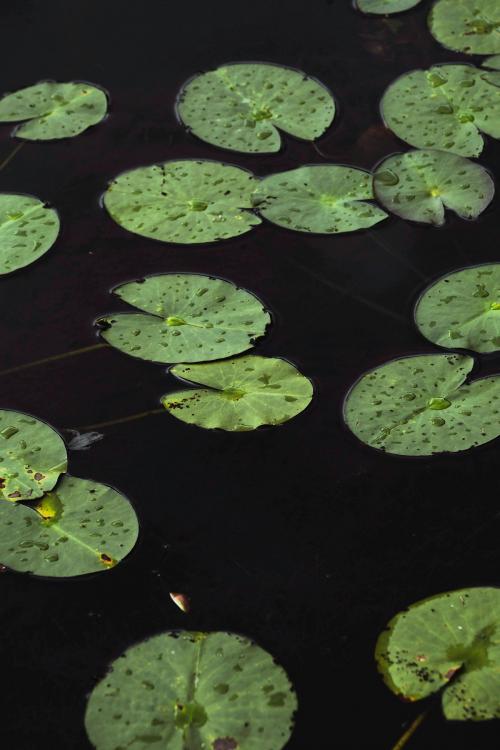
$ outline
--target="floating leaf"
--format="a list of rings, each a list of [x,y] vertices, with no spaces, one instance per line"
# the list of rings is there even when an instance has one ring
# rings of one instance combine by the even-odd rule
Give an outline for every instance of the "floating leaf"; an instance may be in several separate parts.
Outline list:
[[[376,197],[386,209],[405,219],[433,224],[439,226],[445,223],[445,208],[453,210],[461,217],[467,219],[476,218],[492,200],[494,193],[494,183],[487,171],[481,166],[463,157],[445,152],[428,150],[429,151],[415,151],[393,155],[380,164],[374,175],[374,188]]]
[[[210,161],[181,160],[139,168],[119,175],[109,186],[104,196],[104,203],[111,217],[119,224],[129,231],[162,241],[186,244],[211,242],[241,235],[262,221],[248,209],[252,208],[251,195],[257,184],[256,178],[246,170],[226,164]]]
[[[0,101],[0,122],[29,121],[15,129],[15,135],[28,140],[42,140],[57,139],[75,136],[104,119],[107,109],[107,99],[105,93],[99,88],[83,82],[58,83],[50,81],[45,81],[6,95]]]
[[[453,50],[470,54],[491,54],[500,52],[500,5],[498,0],[437,0],[429,15],[429,27],[432,34],[443,46]]]
[[[50,249],[58,236],[60,225],[58,214],[54,209],[48,207],[37,198],[25,195],[0,193],[0,274],[5,274],[26,266],[32,263]]]
[[[452,720],[482,720],[500,718],[500,589],[485,587],[464,589],[438,595],[416,603],[393,618],[379,638],[376,649],[378,666],[388,687],[395,693],[408,700],[414,701],[422,699],[442,690],[442,705],[445,717]]]
[[[223,66],[190,79],[181,90],[178,101],[178,113],[183,123],[198,137],[207,142],[224,148],[247,153],[267,153],[279,151],[281,144],[280,130],[304,140],[315,140],[332,124],[335,113],[335,103],[329,91],[316,80],[295,69],[264,63],[235,63]]]
[[[180,420],[206,428],[218,428],[230,431],[243,431],[255,429],[262,425],[277,425],[289,420],[305,409],[312,399],[313,390],[311,382],[286,360],[250,355],[235,359],[189,366],[177,365],[171,369],[172,374],[195,384],[209,387],[201,389],[190,389],[169,393],[162,397],[162,403],[169,412]]]
[[[362,442],[386,452],[402,455],[428,455],[441,452],[456,452],[489,442],[500,435],[500,376],[477,379],[466,386],[465,381],[473,365],[473,359],[467,356],[434,354],[412,356],[394,360],[364,374],[355,384],[347,395],[344,407],[344,415],[347,425]]]
[[[0,500],[0,561],[13,570],[54,577],[76,576],[109,569],[123,559],[135,545],[138,534],[138,521],[132,506],[124,496],[106,485],[65,475],[54,490],[45,494],[33,508],[20,503],[8,503]]]
[[[195,362],[219,359],[234,355],[252,347],[255,339],[263,335],[270,322],[270,315],[255,296],[227,281],[194,274],[167,274],[148,277],[142,281],[128,283],[117,288],[114,292],[125,301],[149,314],[115,314],[98,321],[109,326],[101,332],[107,342],[128,354],[144,359],[164,363]]]
[[[67,470],[67,455],[64,441],[56,431],[47,424],[27,414],[9,410],[0,410],[0,498],[11,501],[30,500],[40,497],[47,491],[54,487],[61,473]]]
[[[261,214],[271,222],[294,230],[315,233],[330,233],[347,232],[370,227],[386,218],[387,214],[375,205],[365,202],[374,198],[371,174],[363,170],[340,166],[318,166],[300,167],[300,168],[272,175],[262,179],[254,194],[254,202]]]
[[[175,750],[281,750],[291,735],[293,715],[297,707],[296,696],[284,670],[275,663],[272,656],[245,637],[221,632],[208,633],[176,631],[167,631],[130,648],[111,665],[111,670],[91,693],[86,710],[85,723],[90,740],[97,750],[116,750],[133,746],[134,750],[148,750],[152,746]]]
[[[387,15],[402,12],[414,7],[419,4],[420,0],[356,0],[356,5],[358,9],[364,13],[371,14]]]
[[[500,86],[500,55],[496,55],[487,58],[482,62],[482,67],[489,69],[491,69],[484,73],[486,80],[492,83],[497,86]]]
[[[495,138],[500,138],[500,88],[489,82],[484,71],[469,65],[444,64],[434,66],[428,70],[416,70],[405,74],[392,83],[384,94],[381,103],[381,112],[385,123],[398,137],[416,147],[445,150],[465,156],[476,156],[481,153],[484,143],[480,131]]]

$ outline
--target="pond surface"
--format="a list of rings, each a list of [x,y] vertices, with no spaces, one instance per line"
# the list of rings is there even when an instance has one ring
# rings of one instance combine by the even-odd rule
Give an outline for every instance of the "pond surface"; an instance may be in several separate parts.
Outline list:
[[[108,181],[122,170],[173,158],[213,158],[247,167],[259,175],[325,161],[310,145],[285,136],[281,153],[253,157],[223,151],[190,137],[176,120],[173,104],[178,87],[193,74],[228,61],[265,60],[295,66],[319,78],[336,94],[339,116],[318,146],[332,161],[370,168],[386,155],[407,148],[382,126],[377,105],[386,86],[404,71],[465,57],[439,47],[425,27],[427,3],[389,20],[354,13],[348,0],[214,2],[28,1],[3,7],[2,59],[3,87],[14,90],[41,79],[88,80],[104,86],[112,95],[109,120],[74,139],[51,143],[27,143],[0,174],[0,190],[33,193],[57,207],[64,227],[56,246],[32,266],[0,281],[1,370],[97,343],[94,319],[127,307],[108,293],[115,285],[153,273],[189,271],[223,276],[256,293],[273,310],[274,325],[256,353],[288,358],[315,382],[313,406],[283,426],[239,434],[205,431],[160,414],[101,428],[104,438],[87,451],[70,451],[70,472],[116,486],[134,501],[142,526],[140,544],[125,562],[108,574],[55,582],[6,573],[0,576],[3,692],[2,741],[17,750],[53,749],[90,750],[82,724],[86,696],[112,660],[135,641],[169,628],[239,631],[252,637],[286,668],[298,691],[300,710],[289,750],[329,747],[356,750],[364,746],[361,730],[370,727],[370,750],[388,750],[423,707],[402,703],[385,688],[372,662],[375,639],[390,617],[411,602],[448,589],[499,584],[499,440],[460,455],[411,460],[386,456],[361,445],[343,426],[341,407],[346,390],[363,371],[396,356],[439,350],[421,337],[412,322],[412,304],[429,281],[464,264],[498,261],[498,196],[478,221],[468,223],[450,215],[441,231],[391,218],[370,231],[330,237],[293,233],[265,223],[245,236],[210,246],[169,246],[125,232],[107,216],[99,201]],[[105,348],[1,377],[2,407],[29,411],[64,432],[159,408],[159,398],[176,385],[164,368]],[[418,731],[409,747],[420,750],[489,748],[498,734],[498,723],[447,724],[435,710]],[[480,160],[500,179],[500,142],[489,140]],[[169,590],[189,593],[193,609],[187,617],[170,602]],[[1,125],[0,148],[2,159],[13,149],[9,125]],[[500,371],[500,356],[482,357],[481,375]]]

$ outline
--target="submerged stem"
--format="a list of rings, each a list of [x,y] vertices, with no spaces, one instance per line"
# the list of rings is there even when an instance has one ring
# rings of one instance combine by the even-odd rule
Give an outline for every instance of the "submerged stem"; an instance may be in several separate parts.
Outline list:
[[[420,270],[404,257],[390,249],[384,242],[382,239],[369,229],[368,228],[367,233],[375,243],[391,256],[391,257],[395,259],[401,264],[405,266],[421,279],[427,282],[430,279],[424,274]]]
[[[9,163],[19,151],[25,144],[25,141],[21,141],[21,142],[17,144],[14,148],[0,164],[0,171],[6,167]]]
[[[427,716],[428,712],[429,711],[425,711],[417,716],[410,726],[399,739],[396,743],[390,750],[401,750],[406,746],[408,742]]]
[[[120,424],[158,414],[165,413],[165,408],[159,408],[157,409],[149,410],[124,417],[116,419],[93,424],[89,425],[85,425],[77,428],[79,432],[83,432],[95,430]]]
[[[18,372],[38,366],[47,363],[60,360],[74,356],[103,348],[108,348],[109,344],[104,343],[97,344],[62,353],[63,354],[54,355],[21,365],[6,369],[7,370],[0,371],[0,376],[2,376]]]

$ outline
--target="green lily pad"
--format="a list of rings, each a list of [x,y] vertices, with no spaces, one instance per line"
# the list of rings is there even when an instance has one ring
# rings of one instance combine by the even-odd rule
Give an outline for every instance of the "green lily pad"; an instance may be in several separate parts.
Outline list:
[[[485,587],[463,589],[438,595],[416,603],[394,617],[379,638],[376,649],[376,658],[385,682],[394,693],[408,700],[418,701],[442,690],[442,706],[445,717],[451,720],[471,720],[476,721],[500,718],[500,589]]]
[[[361,441],[373,447],[393,454],[419,456],[443,452],[456,452],[489,442],[500,435],[500,376],[477,379],[469,384],[464,383],[473,366],[473,359],[467,356],[442,354],[412,356],[393,360],[363,375],[354,385],[348,394],[344,406],[344,417],[348,426]]]
[[[356,0],[356,5],[358,9],[364,13],[368,14],[387,15],[402,12],[414,7],[421,2],[418,0]]]
[[[235,63],[223,66],[190,79],[184,86],[179,95],[177,106],[179,117],[194,135],[211,144],[224,148],[246,153],[269,153],[279,151],[281,144],[280,130],[301,139],[314,140],[324,133],[334,119],[335,105],[332,95],[322,84],[298,70],[266,63]]]
[[[390,85],[384,94],[381,103],[381,112],[385,123],[399,138],[416,147],[424,149],[436,149],[453,152],[463,156],[476,156],[480,154],[484,144],[481,132],[500,139],[500,88],[488,81],[485,71],[469,65],[444,64],[434,66],[428,70],[415,70],[405,74]]]
[[[443,277],[426,289],[417,303],[415,311],[415,319],[420,332],[428,339],[434,343],[447,348],[462,348],[484,353],[500,350],[500,262],[461,269]]]
[[[47,424],[27,414],[9,410],[0,410],[0,498],[11,501],[32,500],[41,497],[44,493],[54,487],[59,477],[67,468],[67,454],[64,441],[56,431]]]
[[[28,121],[16,128],[15,135],[28,140],[42,140],[59,139],[78,135],[91,126],[99,122],[105,117],[107,110],[107,99],[105,93],[98,87],[82,82],[58,83],[50,81],[45,81],[6,95],[0,101],[0,122],[15,122]]]
[[[500,54],[486,58],[482,63],[482,67],[489,68],[491,69],[500,71]]]
[[[165,363],[196,362],[220,359],[234,355],[251,348],[257,338],[262,337],[271,320],[270,316],[256,296],[227,281],[194,274],[166,274],[149,277],[139,282],[127,283],[113,290],[122,300],[149,314],[115,314],[98,321],[108,326],[101,334],[107,342],[128,354],[147,360]]]
[[[190,389],[169,393],[162,397],[162,403],[171,414],[182,421],[210,429],[217,428],[229,431],[243,431],[252,430],[262,425],[276,425],[288,421],[306,408],[312,399],[313,389],[311,382],[291,364],[283,359],[247,355],[235,359],[192,365],[176,365],[171,370],[171,374],[195,384],[209,387],[201,389]]]
[[[49,250],[57,238],[60,228],[60,222],[57,212],[53,209],[48,207],[37,198],[25,195],[0,193],[0,274],[5,274],[26,266],[32,263]]]
[[[485,71],[484,76],[488,82],[500,87],[500,55],[496,55],[486,58],[483,62],[481,66],[489,70]]]
[[[212,161],[181,160],[139,168],[119,175],[109,186],[104,196],[104,204],[110,215],[116,222],[129,231],[161,241],[185,244],[205,243],[237,236],[249,231],[252,227],[261,223],[260,219],[248,209],[252,209],[251,195],[257,184],[256,178],[246,170],[234,166]]]
[[[53,577],[63,577],[76,576],[108,569],[114,566],[128,554],[135,544],[138,536],[138,523],[136,515],[129,501],[117,491],[100,483],[65,475],[51,492],[46,493],[33,508],[23,504],[0,501],[0,562],[15,571]]]
[[[387,214],[376,206],[365,201],[374,199],[371,174],[360,169],[341,166],[318,165],[298,168],[293,170],[272,175],[261,180],[254,194],[254,204],[262,215],[274,224],[298,231],[313,233],[336,233],[353,231],[370,227],[386,218]]]
[[[458,155],[440,151],[426,150],[393,155],[380,164],[374,174],[374,190],[377,198],[385,208],[402,218],[442,226],[445,222],[445,208],[452,210],[464,219],[475,219],[490,203],[494,195],[494,182],[485,168]]]
[[[437,0],[430,13],[428,21],[431,34],[444,46],[453,50],[470,54],[492,54],[500,52],[500,6],[497,0]]]
[[[297,699],[285,671],[275,663],[271,655],[244,636],[220,632],[208,633],[177,631],[167,631],[130,648],[119,658],[112,663],[110,671],[92,691],[87,705],[85,724],[91,743],[99,750],[115,750],[132,747],[136,750],[149,750],[151,746],[177,750],[281,750],[291,736],[293,715],[297,707]]]

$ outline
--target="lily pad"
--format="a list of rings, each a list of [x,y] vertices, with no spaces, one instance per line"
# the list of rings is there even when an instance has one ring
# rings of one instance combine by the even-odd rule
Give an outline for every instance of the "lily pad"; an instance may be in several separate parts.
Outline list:
[[[500,86],[500,55],[495,55],[485,59],[482,64],[482,67],[488,69],[484,74],[487,81],[492,83],[497,86]]]
[[[500,52],[500,6],[497,0],[437,0],[429,15],[429,27],[432,35],[444,46],[453,50],[470,54],[492,54]]]
[[[420,3],[420,0],[356,0],[356,7],[364,13],[368,14],[387,15],[402,12],[414,7]]]
[[[464,384],[473,366],[473,359],[468,356],[441,354],[431,354],[406,357],[394,360],[364,374],[349,391],[344,406],[344,417],[348,426],[362,442],[386,452],[401,455],[423,456],[441,452],[456,452],[489,442],[500,435],[500,376],[483,378]]]
[[[401,139],[418,148],[446,150],[464,156],[476,156],[481,153],[484,143],[481,132],[500,139],[500,88],[487,80],[486,72],[470,65],[442,64],[434,66],[428,70],[415,70],[405,74],[390,85],[384,94],[381,103],[381,111],[385,124]]]
[[[500,262],[461,269],[443,277],[426,289],[417,303],[415,311],[416,324],[423,335],[434,343],[447,348],[462,348],[484,353],[500,350]]]
[[[420,700],[442,690],[442,706],[445,717],[451,720],[471,720],[476,721],[500,718],[500,589],[485,587],[463,589],[438,595],[416,603],[392,619],[378,641],[375,653],[379,668],[388,687],[396,694],[410,701]]]
[[[178,631],[167,631],[130,648],[111,665],[110,671],[90,694],[84,722],[91,742],[98,750],[116,750],[133,746],[135,750],[148,750],[153,746],[175,750],[281,750],[291,736],[293,715],[297,707],[297,699],[285,671],[275,663],[271,655],[245,637],[223,632],[206,633]]]
[[[15,122],[28,121],[16,128],[15,135],[28,140],[42,140],[59,139],[78,135],[91,126],[101,121],[107,113],[107,98],[104,91],[94,85],[82,82],[59,83],[51,81],[44,81],[34,85],[6,95],[0,101],[0,122]]]
[[[461,156],[440,151],[422,150],[393,155],[380,164],[374,174],[374,188],[376,197],[386,209],[405,219],[442,226],[445,222],[445,208],[452,210],[464,219],[475,219],[490,203],[494,195],[494,183],[488,172],[481,166]]]
[[[257,184],[256,178],[246,170],[234,166],[212,161],[180,160],[139,168],[121,174],[110,184],[104,196],[104,204],[110,215],[116,222],[129,231],[161,241],[185,244],[205,243],[237,236],[249,231],[252,227],[261,223],[260,219],[248,209],[252,209],[251,195]]]
[[[128,283],[115,289],[115,293],[126,302],[148,314],[122,313],[103,318],[98,322],[107,326],[101,333],[107,342],[128,354],[147,360],[166,363],[197,362],[225,358],[239,353],[252,347],[256,339],[264,335],[266,328],[270,323],[270,316],[256,296],[227,281],[194,274],[167,274],[149,277],[141,281]]]
[[[27,414],[9,410],[0,410],[0,498],[11,501],[32,500],[41,497],[44,493],[54,487],[59,477],[67,468],[67,454],[65,444],[60,435],[47,424]]]
[[[190,389],[169,393],[162,397],[162,403],[171,414],[182,421],[210,429],[217,428],[229,431],[243,431],[252,430],[262,425],[276,425],[288,421],[306,408],[312,399],[313,389],[311,382],[291,364],[283,359],[247,355],[234,359],[188,366],[178,364],[171,369],[171,374],[195,384],[209,387],[200,389]]]
[[[387,214],[376,206],[366,202],[374,198],[371,174],[363,170],[342,166],[317,165],[297,168],[286,172],[278,173],[262,179],[254,194],[254,204],[262,215],[274,224],[298,231],[313,233],[336,233],[353,231],[370,227],[386,218]]]
[[[5,274],[26,266],[32,263],[49,250],[54,243],[59,233],[60,223],[57,212],[35,197],[25,195],[0,193],[0,274]]]
[[[51,492],[46,493],[34,507],[0,501],[0,562],[15,571],[53,577],[63,577],[76,576],[108,569],[114,566],[128,554],[135,544],[138,536],[138,521],[132,506],[124,496],[108,486],[92,481],[65,475]]]
[[[301,71],[282,66],[265,63],[236,63],[228,64],[190,79],[184,86],[179,95],[177,106],[179,117],[194,135],[211,144],[224,148],[246,153],[267,153],[279,151],[281,144],[280,130],[301,139],[313,140],[322,135],[332,122],[335,114],[334,99],[326,87]]]

